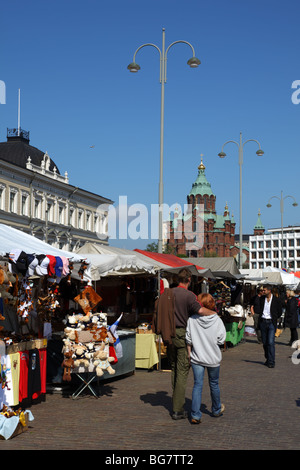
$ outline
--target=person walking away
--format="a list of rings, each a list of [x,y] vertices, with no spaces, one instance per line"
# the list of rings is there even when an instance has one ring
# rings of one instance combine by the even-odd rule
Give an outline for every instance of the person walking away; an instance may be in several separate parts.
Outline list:
[[[259,326],[261,330],[261,334],[265,358],[266,360],[265,365],[271,368],[275,368],[275,334],[277,326],[277,322],[282,314],[282,305],[280,299],[273,295],[272,292],[271,286],[267,285],[263,289],[263,295],[261,298],[260,307]]]
[[[254,328],[256,333],[258,343],[261,343],[261,332],[259,326],[260,305],[260,299],[263,294],[263,289],[260,285],[260,287],[258,287],[257,294],[251,299],[250,304],[250,308],[251,314],[253,317],[254,324]]]
[[[291,333],[289,345],[290,347],[294,341],[298,340],[298,334],[297,330],[298,322],[298,301],[293,290],[287,290],[286,293],[287,297],[286,304],[286,309],[284,318],[284,322],[283,324],[284,328],[290,328],[290,333]]]
[[[157,334],[161,334],[163,342],[167,347],[167,356],[170,364],[171,370],[172,402],[172,411],[171,415],[172,419],[177,420],[187,418],[188,415],[185,409],[185,396],[187,380],[190,369],[185,338],[187,322],[189,317],[194,314],[203,315],[209,315],[213,313],[208,309],[200,305],[195,294],[188,289],[191,282],[191,272],[184,268],[179,271],[178,276],[179,286],[165,289],[159,299],[157,307],[157,311],[154,316],[154,330]]]
[[[212,315],[204,316],[197,314],[190,317],[187,322],[186,337],[187,347],[189,360],[194,374],[194,384],[192,393],[191,424],[200,424],[202,415],[201,410],[202,393],[205,369],[207,368],[212,406],[212,416],[217,417],[222,415],[225,409],[225,405],[221,403],[219,382],[220,366],[222,355],[220,347],[225,342],[226,336],[226,330],[223,322],[214,310],[215,306],[215,302],[213,298],[210,294],[201,294],[197,297],[202,305],[213,311]]]

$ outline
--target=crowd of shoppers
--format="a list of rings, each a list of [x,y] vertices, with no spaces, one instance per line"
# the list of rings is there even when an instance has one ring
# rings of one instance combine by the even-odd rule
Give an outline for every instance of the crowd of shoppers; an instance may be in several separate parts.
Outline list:
[[[172,411],[171,416],[174,420],[187,418],[189,414],[185,408],[185,396],[187,380],[190,368],[193,372],[194,380],[190,418],[191,424],[200,424],[202,415],[201,410],[202,393],[205,371],[207,371],[211,400],[211,416],[216,417],[221,417],[226,407],[221,401],[219,380],[222,357],[221,346],[226,342],[226,331],[223,321],[217,313],[214,298],[209,294],[201,294],[197,297],[189,288],[191,281],[191,272],[187,269],[182,269],[178,276],[179,284],[175,287],[166,289],[160,296],[154,320],[154,329],[157,334],[161,334],[164,343],[167,347],[167,353],[171,368],[172,402]],[[299,301],[293,291],[287,291],[285,300],[272,294],[272,286],[266,285],[258,288],[257,295],[251,300],[251,311],[258,342],[262,343],[265,360],[265,365],[269,368],[275,368],[275,335],[278,323],[284,314],[283,328],[290,328],[290,345],[299,338],[297,332],[298,322]]]

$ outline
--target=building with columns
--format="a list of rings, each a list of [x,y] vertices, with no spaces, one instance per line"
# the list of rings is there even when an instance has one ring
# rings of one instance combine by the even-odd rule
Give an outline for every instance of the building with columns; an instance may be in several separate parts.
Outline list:
[[[68,173],[61,174],[57,166],[47,152],[44,152],[29,144],[29,132],[20,129],[8,129],[6,142],[0,142],[0,223],[8,225],[32,235],[58,248],[71,251],[82,246],[86,241],[108,244],[107,212],[109,206],[114,203],[109,199],[72,185],[69,181]]]

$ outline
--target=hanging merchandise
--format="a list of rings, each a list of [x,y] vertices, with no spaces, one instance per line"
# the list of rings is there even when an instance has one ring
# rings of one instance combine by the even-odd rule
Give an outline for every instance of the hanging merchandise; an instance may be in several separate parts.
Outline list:
[[[118,360],[113,347],[116,340],[114,335],[107,325],[107,314],[100,312],[93,312],[101,301],[102,299],[94,290],[91,286],[87,286],[73,299],[81,307],[82,313],[73,313],[67,316],[64,332],[65,336],[63,340],[64,345],[63,348],[64,359],[62,365],[64,371],[63,380],[70,381],[72,372],[92,372],[99,377],[106,371],[111,375],[115,374],[115,370],[110,365]]]
[[[19,248],[11,250],[6,256],[2,255],[0,269],[0,410],[18,406],[25,407],[44,399],[46,392],[47,360],[47,338],[52,336],[52,327],[56,325],[62,326],[58,331],[62,331],[63,327],[62,321],[65,317],[68,310],[69,299],[78,293],[72,286],[71,275],[73,264],[68,258],[47,254],[29,254]],[[13,421],[5,421],[0,423],[0,439],[2,423],[5,428]],[[82,265],[83,273],[87,268],[87,263],[75,260]],[[66,285],[71,293],[71,297],[66,296]],[[10,415],[10,419],[16,420]]]

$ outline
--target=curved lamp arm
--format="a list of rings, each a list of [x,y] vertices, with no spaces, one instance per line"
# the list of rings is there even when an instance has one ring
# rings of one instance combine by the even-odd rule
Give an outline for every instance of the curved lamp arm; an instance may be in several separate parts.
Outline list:
[[[223,152],[224,147],[229,143],[233,143],[237,145],[239,149],[239,145],[236,141],[230,140],[226,142],[225,142],[222,147],[222,149],[220,153],[217,155],[221,158],[223,158],[227,155]]]
[[[160,83],[162,80],[162,55],[161,51],[158,46],[152,43],[146,43],[138,47],[133,56],[133,62],[130,64],[129,64],[127,68],[131,71],[129,72],[138,72],[139,69],[140,71],[140,66],[135,62],[136,58],[136,55],[139,50],[147,46],[149,46],[153,47],[158,50],[160,57]]]
[[[188,42],[184,40],[177,40],[170,44],[166,50],[165,55],[167,58],[167,54],[170,48],[174,45],[178,43],[183,43],[189,45],[191,47],[193,55],[194,58],[195,56],[195,51],[193,46]]]
[[[181,43],[186,44],[192,49],[193,57],[189,59],[187,63],[191,68],[195,68],[199,66],[201,62],[200,61],[195,55],[195,51],[193,45],[188,42],[184,40],[177,40],[170,44],[167,48],[164,55],[164,63],[165,61],[164,68],[164,82],[166,82],[167,78],[167,54],[170,48],[176,44]]]

